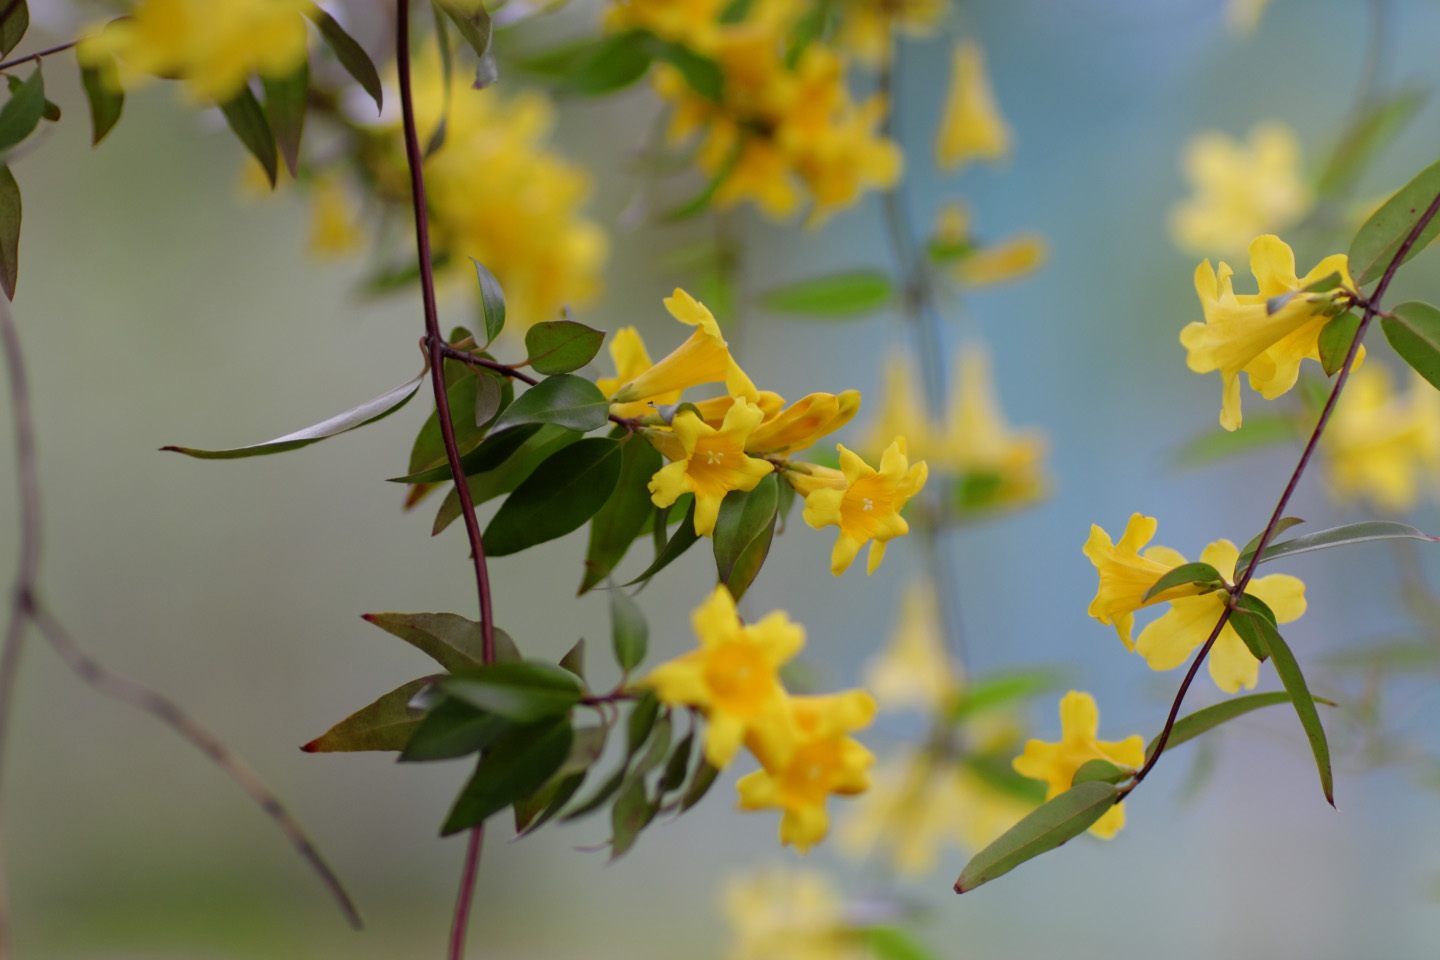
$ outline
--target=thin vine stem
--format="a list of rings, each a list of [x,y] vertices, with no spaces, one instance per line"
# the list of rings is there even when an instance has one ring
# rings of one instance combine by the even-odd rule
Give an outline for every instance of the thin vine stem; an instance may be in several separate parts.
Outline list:
[[[0,63],[0,71],[8,70],[32,62],[39,62],[42,58],[70,50],[79,44],[80,40],[74,40],[58,45],[18,58]]]
[[[1363,304],[1362,317],[1339,373],[1313,430],[1247,565],[1230,590],[1231,598],[1188,670],[1178,690],[1153,752],[1122,796],[1138,785],[1156,764],[1164,751],[1177,719],[1183,701],[1201,666],[1234,612],[1236,603],[1250,582],[1266,548],[1270,545],[1285,510],[1314,454],[1350,373],[1369,325],[1380,312],[1379,306],[1398,270],[1428,225],[1440,212],[1440,194],[1437,194],[1413,226],[1391,260],[1372,294],[1357,301]]]

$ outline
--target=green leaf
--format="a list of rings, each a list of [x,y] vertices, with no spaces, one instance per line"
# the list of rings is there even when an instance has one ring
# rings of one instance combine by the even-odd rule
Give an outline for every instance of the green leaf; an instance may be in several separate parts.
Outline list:
[[[1058,847],[1086,830],[1106,813],[1122,795],[1120,788],[1103,782],[1092,781],[1075,786],[1043,804],[973,857],[963,870],[953,889],[958,893],[967,892],[1008,872],[1026,861]]]
[[[665,61],[677,69],[694,92],[714,103],[719,103],[723,100],[724,84],[724,74],[717,62],[696,52],[689,47],[679,43],[667,42],[654,37],[650,47],[655,59]]]
[[[278,170],[278,153],[276,139],[262,106],[249,87],[245,85],[232,99],[219,106],[228,124],[239,140],[261,165],[265,172],[272,188],[276,185]],[[4,116],[0,115],[0,125]]]
[[[1427,98],[1424,92],[1412,89],[1399,92],[1389,97],[1367,104],[1342,133],[1318,180],[1316,190],[1321,199],[1338,197],[1350,191],[1373,158],[1387,146],[1414,115]]]
[[[19,43],[28,29],[30,18],[26,0],[0,0],[6,5],[0,12],[0,56],[8,55]]]
[[[583,696],[583,687],[575,675],[553,664],[528,660],[512,663],[496,663],[467,670],[464,675],[445,678],[440,681],[440,689],[449,696],[482,710],[491,712],[519,724],[529,724],[567,713]]]
[[[660,708],[658,700],[653,690],[646,689],[635,703],[627,720],[627,761],[635,755],[648,738],[654,727]]]
[[[888,304],[893,294],[893,282],[886,272],[874,269],[856,269],[800,282],[770,291],[759,298],[761,305],[773,311],[836,318],[852,318],[873,312]]]
[[[467,482],[473,504],[478,505],[496,497],[511,493],[543,462],[556,452],[578,441],[579,436],[576,432],[559,427],[545,426],[532,436],[508,459],[493,469],[468,477]],[[461,515],[461,509],[458,494],[452,486],[439,510],[432,529],[432,535],[438,534]],[[483,443],[474,453],[479,455],[486,448]]]
[[[451,673],[460,673],[483,666],[483,629],[481,624],[452,613],[372,613],[363,615],[362,619],[403,640],[429,656]],[[496,629],[498,647],[498,637],[504,632]]]
[[[596,385],[585,378],[569,374],[559,374],[544,379],[521,395],[503,412],[491,430],[496,433],[527,423],[554,423],[583,433],[600,428],[608,422],[609,413],[607,400]]]
[[[611,798],[620,788],[625,781],[626,769],[623,765],[609,777],[594,794],[564,813],[561,817],[562,822],[572,821],[595,811]]]
[[[1189,562],[1181,565],[1170,570],[1156,581],[1143,596],[1142,600],[1147,601],[1169,589],[1191,584],[1215,587],[1223,585],[1224,580],[1218,570],[1208,563],[1200,562]]]
[[[414,732],[398,759],[402,762],[426,762],[460,758],[487,748],[512,726],[510,721],[491,713],[484,712],[464,703],[446,698],[431,709]]]
[[[533,832],[558,813],[578,790],[589,770],[602,753],[608,736],[608,727],[583,727],[575,729],[571,749],[566,759],[544,787],[522,803],[515,805],[517,831],[523,835]]]
[[[1289,692],[1276,691],[1234,697],[1197,711],[1180,719],[1176,722],[1166,743],[1166,751],[1195,738],[1224,723],[1258,709],[1269,706],[1290,702]],[[1151,740],[1146,749],[1147,760],[1153,755],[1159,741],[1158,736]],[[1331,702],[1315,697],[1318,702],[1333,706]]]
[[[688,785],[682,797],[679,809],[682,813],[689,810],[703,799],[717,779],[720,771],[703,758],[703,751],[701,760],[695,769]]]
[[[1291,528],[1304,522],[1302,518],[1286,516],[1277,521],[1272,538]],[[1257,547],[1264,532],[1262,531],[1250,539],[1240,551],[1240,557],[1247,560]],[[1244,568],[1243,563],[1237,562],[1236,566],[1237,576]]]
[[[11,97],[0,111],[0,151],[8,150],[26,139],[37,127],[43,115],[46,103],[42,73],[38,64],[28,80],[21,83],[13,77],[9,78]]]
[[[0,285],[8,299],[13,300],[18,280],[18,249],[22,216],[22,205],[19,187],[8,165],[0,163]]]
[[[496,470],[516,459],[524,457],[528,451],[561,435],[567,435],[571,441],[579,438],[577,433],[557,427],[542,427],[537,424],[493,435],[484,436],[480,443],[461,456],[461,466],[464,474],[470,477]],[[444,482],[453,479],[447,458],[440,463],[401,477],[391,478],[387,482],[409,484]],[[432,417],[417,438],[411,457],[412,462],[424,464],[436,451],[435,442],[438,432],[438,420]],[[476,407],[480,405],[481,390],[477,382],[474,395]],[[466,427],[467,439],[472,439],[481,431],[472,431]],[[458,399],[465,399],[467,392],[460,392]],[[538,460],[531,464],[531,468],[538,464]],[[543,437],[536,435],[543,432]]]
[[[778,517],[778,512],[771,515],[768,522],[757,537],[745,549],[735,563],[733,568],[724,583],[737,602],[743,597],[759,573],[768,555],[775,534]]]
[[[1390,316],[1381,318],[1382,328],[1388,341],[1402,359],[1435,387],[1440,390],[1440,310],[1426,303],[1408,302],[1394,307]]]
[[[761,479],[751,491],[732,490],[726,493],[720,507],[713,534],[713,545],[719,581],[728,585],[743,556],[754,547],[759,547],[759,560],[762,564],[773,534],[779,502],[777,481],[773,473]],[[737,579],[740,590],[730,589],[737,601],[758,571],[760,565],[752,560]]]
[[[481,57],[485,56],[490,49],[492,34],[491,19],[481,0],[434,0],[435,5],[441,9],[450,17],[463,37],[477,55]]]
[[[283,452],[300,448],[377,421],[391,414],[406,404],[427,377],[423,371],[419,376],[383,395],[317,424],[267,442],[229,449],[204,449],[165,445],[161,450],[177,452],[200,459],[235,459]]]
[[[1395,258],[1407,237],[1440,191],[1440,162],[1436,162],[1421,172],[1388,200],[1363,224],[1351,243],[1348,254],[1348,268],[1357,285],[1364,286],[1380,278]],[[1440,232],[1440,216],[1429,222],[1409,248],[1402,262],[1409,260],[1427,246]]]
[[[330,728],[326,733],[301,747],[306,752],[390,751],[403,750],[425,716],[425,711],[410,705],[416,695],[429,688],[439,679],[438,675],[415,679],[388,693]]]
[[[1079,767],[1072,778],[1072,786],[1090,782],[1100,782],[1116,784],[1134,777],[1135,771],[1131,769],[1123,767],[1101,758],[1096,758],[1085,762]]]
[[[478,405],[480,377],[473,370],[467,369],[448,382],[446,393],[453,435],[458,452],[463,457],[480,446],[486,438],[487,430],[475,421],[473,414]],[[433,482],[453,479],[441,427],[438,407],[427,418],[413,443],[408,466],[409,475],[396,482]]]
[[[695,741],[695,730],[692,728],[671,753],[657,785],[658,792],[657,801],[663,800],[665,795],[678,789],[684,783]]]
[[[622,559],[654,511],[647,484],[651,477],[662,467],[662,456],[640,435],[631,435],[621,442],[621,468],[619,477],[610,497],[591,520],[584,573],[578,594],[584,594],[609,576]]]
[[[1045,801],[1046,785],[1042,782],[1021,776],[1012,768],[1013,751],[1005,750],[999,752],[967,754],[963,760],[965,768],[974,774],[991,789],[1025,803],[1037,805]]]
[[[694,505],[693,501],[680,525],[669,539],[664,548],[648,568],[640,576],[623,586],[631,586],[648,580],[684,553],[700,539],[694,528]]]
[[[605,333],[574,321],[561,320],[538,323],[526,331],[527,364],[539,373],[546,375],[569,373],[588,364],[601,349]]]
[[[568,719],[557,718],[548,722],[513,727],[482,756],[478,768],[455,802],[441,832],[445,836],[476,825],[491,815],[540,788],[565,761],[570,752],[575,734]]]
[[[477,426],[483,427],[495,418],[506,403],[505,388],[508,384],[508,380],[497,373],[477,370],[477,384],[474,416]]]
[[[1406,524],[1393,521],[1365,521],[1332,528],[1270,545],[1261,556],[1260,563],[1308,552],[1366,542],[1390,539],[1411,539],[1433,542],[1440,540]],[[1250,555],[1243,553],[1237,561],[1237,569],[1242,569],[1248,562]]]
[[[331,15],[318,8],[312,7],[305,12],[316,25],[322,37],[345,69],[375,101],[378,114],[383,108],[383,89],[378,72],[371,58],[361,45],[350,36]]]
[[[494,276],[487,267],[478,260],[472,258],[477,274],[477,278],[480,290],[482,311],[487,339],[487,346],[495,340],[503,330],[506,319],[506,303],[502,289]]]
[[[1238,610],[1245,611],[1264,618],[1273,626],[1278,629],[1278,620],[1272,609],[1259,597],[1252,594],[1247,593],[1242,595],[1236,605]]]
[[[648,70],[652,62],[651,35],[644,30],[630,30],[603,38],[577,54],[576,60],[561,85],[561,92],[589,96],[600,96],[620,90],[637,82]]]
[[[585,658],[585,640],[582,636],[559,661],[559,666],[577,676],[583,683],[585,672],[584,662]]]
[[[644,781],[640,779],[632,779],[625,784],[615,802],[612,813],[611,861],[620,857],[632,847],[640,832],[654,817],[657,806],[648,799]]]
[[[1200,434],[1184,444],[1173,455],[1177,466],[1188,469],[1208,465],[1217,461],[1296,439],[1295,425],[1286,416],[1247,416],[1241,428],[1235,431],[1228,431],[1217,427]]]
[[[1332,376],[1340,370],[1358,331],[1360,319],[1355,313],[1347,311],[1327,322],[1322,329],[1318,339],[1318,345],[1322,366],[1327,376]]]
[[[1008,672],[971,680],[966,687],[960,690],[950,711],[950,722],[958,723],[989,710],[1027,700],[1059,685],[1060,679],[1054,670],[1030,670]]]
[[[689,200],[664,212],[660,217],[661,222],[672,223],[692,218],[707,210],[720,187],[733,171],[739,160],[744,148],[744,140],[737,140],[732,150],[701,191]],[[721,271],[717,270],[710,273],[711,277],[718,280]],[[713,298],[707,295],[703,302],[710,303]]]
[[[536,468],[505,501],[485,529],[483,537],[487,555],[493,557],[505,556],[571,532],[589,520],[606,502],[615,488],[621,469],[620,443],[610,438],[594,437],[583,439],[556,452]]]
[[[872,960],[935,960],[936,956],[932,951],[918,941],[908,932],[899,927],[871,927],[864,930],[861,936]],[[824,3],[816,6],[825,7]]]
[[[1256,609],[1253,616],[1241,611],[1237,606],[1237,610],[1229,620],[1229,624],[1245,644],[1251,655],[1263,663],[1269,658],[1269,652],[1265,639],[1265,635],[1257,621],[1263,617]]]
[[[114,57],[108,54],[88,54],[86,64],[81,67],[82,85],[86,94],[91,118],[92,132],[92,146],[98,145],[117,123],[123,111],[125,96],[120,82],[117,63]]]
[[[292,178],[296,176],[309,92],[309,70],[308,59],[302,59],[295,70],[283,77],[272,77],[262,72],[261,78],[265,99],[265,108],[275,140]]]
[[[640,608],[630,596],[619,589],[609,591],[614,656],[623,673],[628,674],[645,659],[648,646],[648,626]]]

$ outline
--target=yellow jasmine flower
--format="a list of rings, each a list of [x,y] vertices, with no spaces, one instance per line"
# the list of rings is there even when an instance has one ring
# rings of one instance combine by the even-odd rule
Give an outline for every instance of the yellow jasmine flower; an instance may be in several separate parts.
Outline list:
[[[724,910],[732,929],[732,943],[726,955],[729,960],[870,960],[871,953],[845,918],[844,905],[828,878],[820,872],[772,867],[729,880],[724,888]]]
[[[912,36],[928,36],[932,34],[947,10],[946,0],[850,0],[841,8],[840,23],[836,43],[840,48],[853,55],[857,61],[869,67],[878,67],[890,61],[893,30]]]
[[[654,366],[638,331],[633,325],[617,329],[610,339],[609,351],[616,366],[617,374],[614,378],[597,378],[596,384],[606,398],[613,398],[622,385],[635,380]],[[621,417],[641,417],[654,412],[652,405],[670,405],[679,401],[682,391],[677,389],[643,400],[614,405],[612,412]]]
[[[1047,447],[1043,433],[1035,429],[1013,431],[1007,423],[995,392],[988,351],[977,341],[961,349],[957,359],[958,372],[953,389],[948,420],[939,461],[966,481],[973,479],[983,482],[984,500],[976,506],[1014,506],[1043,498],[1045,490],[1044,463]]]
[[[720,769],[728,765],[748,733],[775,728],[783,734],[789,729],[785,715],[786,695],[776,672],[804,647],[805,631],[782,611],[773,612],[752,626],[742,625],[730,592],[722,583],[692,616],[692,625],[701,648],[659,666],[644,681],[664,704],[686,704],[704,710],[707,719],[704,749],[706,760]]]
[[[1282,232],[1302,219],[1313,204],[1313,191],[1305,180],[1299,139],[1293,130],[1280,122],[1259,123],[1251,129],[1248,144],[1217,131],[1206,131],[1189,140],[1182,154],[1182,169],[1193,193],[1172,208],[1169,219],[1171,238],[1183,251],[1198,255],[1212,251],[1237,256],[1257,234]]]
[[[672,296],[663,302],[674,319],[697,328],[683,344],[659,362],[645,368],[634,377],[615,389],[610,399],[618,403],[630,403],[677,395],[685,388],[711,382],[725,381],[732,396],[743,396],[753,401],[758,393],[730,355],[727,343],[713,314],[701,303],[680,288],[676,288]],[[639,369],[637,363],[631,368]]]
[[[1137,734],[1119,742],[1097,741],[1099,714],[1094,698],[1087,693],[1071,690],[1060,700],[1061,738],[1057,744],[1032,739],[1027,741],[1023,754],[1013,761],[1013,768],[1023,776],[1047,782],[1047,801],[1069,789],[1075,773],[1085,763],[1093,759],[1104,759],[1123,767],[1137,768],[1145,762],[1143,739]],[[1123,827],[1125,819],[1123,803],[1118,803],[1088,829],[1097,836],[1108,839]]]
[[[905,438],[897,437],[885,451],[878,472],[842,445],[837,445],[845,486],[842,490],[827,486],[807,494],[802,519],[815,530],[831,524],[841,528],[831,558],[831,573],[838,576],[846,571],[865,542],[871,542],[866,573],[873,573],[882,560],[888,540],[908,533],[908,524],[900,515],[900,510],[924,485],[928,471],[923,460],[911,466],[907,457]]]
[[[1411,376],[1411,390],[1405,395],[1394,391],[1388,370],[1373,364],[1352,372],[1321,442],[1332,486],[1338,498],[1365,498],[1382,511],[1397,512],[1414,508],[1422,488],[1435,490],[1435,478],[1440,475],[1440,395],[1416,374]]]
[[[750,491],[774,469],[768,461],[745,456],[745,442],[764,415],[757,405],[743,399],[737,401],[727,413],[720,429],[711,428],[692,412],[687,411],[676,416],[672,424],[674,435],[681,441],[685,458],[668,464],[655,473],[648,485],[655,506],[668,507],[685,493],[693,493],[695,498],[694,532],[702,536],[712,536],[721,503],[730,490]]]
[[[932,423],[918,388],[920,379],[906,352],[895,351],[888,356],[883,372],[878,415],[870,422],[858,447],[870,454],[878,454],[897,436],[905,436],[908,452],[918,460],[934,463],[937,469],[950,471],[944,457],[947,445],[942,430]]]
[[[796,452],[812,446],[817,440],[838,430],[850,421],[858,411],[861,399],[858,391],[850,390],[837,395],[820,393],[811,394],[762,421],[747,441],[746,452],[777,455]]]
[[[914,877],[931,871],[944,844],[952,844],[971,851],[982,849],[1030,812],[1032,807],[990,786],[955,761],[938,761],[927,752],[917,752],[876,768],[870,789],[858,799],[837,834],[842,851],[863,858],[879,847],[898,871]]]
[[[764,768],[737,781],[741,810],[781,809],[780,842],[795,846],[802,854],[825,837],[830,826],[826,804],[830,794],[851,795],[863,792],[869,785],[868,768],[875,762],[872,753],[846,734],[869,725],[877,708],[873,699],[864,691],[854,690],[832,695],[789,698],[786,703],[785,724],[756,727],[746,737],[746,743]]]
[[[608,32],[619,32],[637,27],[643,28],[663,39],[683,44],[694,49],[702,49],[713,41],[720,16],[728,5],[727,0],[617,0],[604,12],[603,25]]]
[[[1250,245],[1251,268],[1260,289],[1256,295],[1233,293],[1231,268],[1223,261],[1216,272],[1207,259],[1196,269],[1195,282],[1206,320],[1190,324],[1180,333],[1181,344],[1187,348],[1187,366],[1197,374],[1220,370],[1223,389],[1220,423],[1226,430],[1237,430],[1242,423],[1239,376],[1242,371],[1249,374],[1251,387],[1272,400],[1295,385],[1302,357],[1318,358],[1318,336],[1329,318],[1324,311],[1330,304],[1332,294],[1297,295],[1273,313],[1268,313],[1268,300],[1298,290],[1333,273],[1339,273],[1344,288],[1353,289],[1345,254],[1328,256],[1303,278],[1296,276],[1292,249],[1273,234],[1257,237]]]
[[[1230,594],[1223,590],[1201,595],[1170,598],[1171,609],[1141,631],[1135,647],[1153,670],[1162,671],[1172,669],[1186,662],[1192,651],[1204,643],[1229,601]],[[1242,687],[1253,688],[1258,680],[1259,663],[1228,621],[1208,655],[1208,666],[1212,678],[1219,688],[1228,693],[1235,693]],[[1293,576],[1277,574],[1252,579],[1245,590],[1269,605],[1279,623],[1288,623],[1300,617],[1306,609],[1303,582]],[[1218,540],[1202,551],[1201,560],[1214,566],[1228,582],[1233,582],[1239,551],[1229,540]]]
[[[364,244],[365,231],[354,202],[341,180],[334,176],[324,176],[317,180],[312,189],[309,243],[312,253],[321,258],[337,258],[353,253]]]
[[[1134,610],[1175,598],[1197,594],[1200,588],[1192,584],[1171,588],[1147,600],[1142,599],[1147,591],[1168,571],[1186,562],[1183,556],[1170,548],[1158,546],[1139,552],[1154,535],[1158,525],[1156,519],[1137,513],[1132,515],[1118,545],[1103,528],[1092,524],[1090,535],[1082,551],[1096,567],[1100,583],[1087,613],[1103,624],[1114,624],[1117,634],[1129,651],[1135,649],[1132,639]]]
[[[946,649],[934,585],[927,580],[916,580],[907,585],[902,599],[900,618],[890,636],[887,646],[865,665],[865,687],[872,691],[883,710],[919,709],[935,715],[949,706],[962,682],[961,668],[949,655]]]
[[[936,143],[936,162],[943,170],[954,170],[976,159],[1001,161],[1009,154],[1011,135],[1009,128],[1000,112],[985,69],[983,51],[972,39],[958,43],[954,50],[951,85]]]

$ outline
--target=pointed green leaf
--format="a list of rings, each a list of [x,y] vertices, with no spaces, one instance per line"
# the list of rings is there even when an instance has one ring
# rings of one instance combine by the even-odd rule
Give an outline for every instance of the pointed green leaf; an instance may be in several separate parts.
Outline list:
[[[590,796],[572,809],[566,811],[560,818],[562,822],[569,822],[593,812],[603,806],[620,788],[625,781],[627,769],[622,765]]]
[[[1085,762],[1077,769],[1072,779],[1072,786],[1090,782],[1102,782],[1112,784],[1116,784],[1134,777],[1135,771],[1100,758],[1096,758]]]
[[[309,92],[309,70],[308,59],[302,59],[299,64],[290,74],[280,77],[272,77],[262,73],[261,78],[265,99],[265,110],[279,150],[292,177],[297,175],[300,148],[303,132]]]
[[[893,282],[886,272],[873,269],[857,269],[807,280],[773,290],[759,297],[760,304],[771,311],[835,318],[852,318],[873,312],[887,305],[893,296]]]
[[[481,305],[487,340],[487,346],[495,340],[503,330],[506,319],[506,302],[500,285],[488,268],[478,260],[471,258],[475,266],[481,295]]]
[[[1200,562],[1191,562],[1175,567],[1157,580],[1144,595],[1142,599],[1147,601],[1169,589],[1192,584],[1197,584],[1214,588],[1223,585],[1224,580],[1218,570],[1208,563]]]
[[[1244,569],[1245,563],[1254,552],[1264,534],[1263,530],[1250,539],[1241,549],[1236,566],[1237,578]],[[1302,518],[1286,516],[1279,519],[1276,523],[1272,539],[1289,529],[1304,522]]]
[[[1294,424],[1286,416],[1247,416],[1241,428],[1235,431],[1227,431],[1222,428],[1210,429],[1187,442],[1174,453],[1174,460],[1177,466],[1188,469],[1202,466],[1267,447],[1295,441],[1297,432]]]
[[[1440,540],[1406,524],[1393,521],[1365,521],[1340,526],[1267,546],[1260,563],[1308,552],[1366,542],[1389,539],[1412,539],[1430,542]],[[1237,562],[1237,569],[1243,569],[1250,557],[1243,553]]]
[[[651,734],[660,710],[659,702],[653,690],[646,689],[635,703],[627,720],[627,761],[635,755]]]
[[[1265,638],[1265,634],[1257,620],[1265,616],[1257,610],[1243,611],[1238,609],[1229,620],[1229,625],[1244,642],[1251,655],[1263,663],[1269,658],[1269,652]]]
[[[1327,376],[1332,376],[1340,370],[1358,331],[1360,318],[1352,312],[1348,311],[1329,320],[1322,329],[1318,341],[1318,345],[1322,366]]]
[[[602,346],[605,333],[574,321],[560,320],[537,323],[526,332],[527,364],[539,373],[546,375],[569,373],[586,365],[593,359]]]
[[[577,529],[593,516],[608,500],[619,478],[621,467],[620,443],[610,438],[594,437],[583,439],[558,451],[538,466],[503,503],[483,532],[486,554],[492,557],[505,556],[558,537]]]
[[[491,19],[482,0],[434,0],[435,4],[447,14],[455,24],[461,35],[471,47],[477,56],[483,57],[490,49],[492,33]]]
[[[580,437],[575,431],[553,426],[545,426],[531,436],[507,459],[492,469],[467,477],[467,483],[472,501],[476,505],[512,492],[542,463],[556,452],[578,441]],[[461,515],[461,509],[458,494],[452,486],[438,512],[432,528],[432,535],[438,534]],[[473,452],[477,456],[483,453],[489,443],[530,428],[522,428],[488,440]]]
[[[546,722],[513,727],[482,756],[478,768],[457,799],[441,831],[443,837],[476,825],[492,814],[527,796],[542,786],[567,759],[574,737],[574,732],[568,719],[562,717]]]
[[[8,55],[19,43],[28,29],[30,18],[26,0],[0,0],[4,5],[0,12],[0,56]]]
[[[1093,781],[1075,786],[1043,804],[973,857],[963,870],[953,889],[958,893],[965,893],[1008,872],[1023,863],[1055,848],[1082,833],[1103,816],[1122,796],[1121,789],[1109,783]]]
[[[759,573],[766,560],[775,535],[778,513],[771,515],[768,522],[757,537],[748,545],[735,563],[724,583],[737,602],[744,596]]]
[[[631,586],[648,580],[695,544],[700,538],[694,529],[694,505],[693,500],[690,507],[681,523],[652,564],[637,578],[623,586]]]
[[[451,673],[464,672],[483,665],[483,629],[481,624],[452,613],[374,613],[363,615],[362,619],[403,640],[425,653]],[[502,643],[513,648],[513,641],[497,628],[495,632],[497,652]]]
[[[22,83],[10,76],[10,98],[0,110],[0,151],[8,150],[23,141],[35,130],[43,116],[46,102],[42,72],[38,64],[28,80]]]
[[[483,427],[496,417],[506,402],[505,395],[508,382],[505,378],[498,374],[486,371],[477,371],[477,386],[474,416],[477,426]]]
[[[1382,328],[1388,341],[1402,359],[1435,387],[1440,390],[1440,310],[1426,303],[1408,302],[1394,307],[1390,316],[1381,318]]]
[[[22,203],[19,187],[8,165],[0,163],[0,285],[8,299],[13,300],[18,280],[18,249],[22,216]]]
[[[520,724],[529,724],[567,713],[583,696],[583,687],[575,675],[552,664],[529,660],[512,663],[496,663],[467,670],[464,675],[445,678],[440,683],[440,689],[449,696],[483,710],[488,711]]]
[[[87,54],[87,60],[81,69],[82,85],[86,94],[91,118],[92,134],[92,146],[98,145],[117,123],[123,111],[125,96],[120,82],[117,63],[114,57],[107,54]]]
[[[321,35],[341,64],[375,102],[378,113],[383,107],[383,89],[377,69],[365,49],[347,33],[333,17],[321,9],[312,7],[305,12],[316,25]]]
[[[621,589],[612,589],[610,593],[611,620],[614,656],[623,673],[628,674],[645,659],[648,645],[648,626],[642,612],[634,600]]]
[[[227,123],[240,141],[264,169],[272,188],[277,183],[278,165],[278,152],[275,137],[262,105],[247,85],[242,88],[233,98],[220,106]]]
[[[528,801],[517,802],[515,806],[517,831],[522,837],[531,834],[557,815],[574,796],[587,778],[588,771],[573,774],[555,783],[554,788],[548,788],[536,794],[536,797],[544,800],[543,804],[534,804],[539,816],[529,808]]]
[[[648,799],[643,779],[631,779],[622,789],[612,809],[611,860],[620,857],[632,847],[640,832],[654,817],[657,806]]]
[[[719,582],[728,584],[742,556],[755,544],[762,542],[761,563],[768,548],[773,533],[779,500],[777,481],[773,473],[761,479],[751,491],[733,490],[724,495],[714,529],[713,544]],[[755,569],[746,571],[750,576],[740,585],[742,595],[758,568],[752,563]]]
[[[652,62],[651,36],[644,30],[629,30],[603,38],[576,54],[576,61],[561,83],[561,92],[589,96],[600,96],[620,90],[637,82],[648,70]]]
[[[545,786],[523,802],[517,802],[515,806],[517,832],[523,835],[533,832],[554,816],[574,795],[584,780],[590,768],[598,759],[606,743],[608,727],[583,727],[575,729],[570,753]]]
[[[1398,191],[1363,224],[1351,243],[1348,254],[1348,267],[1357,285],[1364,286],[1380,278],[1397,255],[1405,240],[1440,191],[1440,161],[1428,167]],[[1426,247],[1440,232],[1440,217],[1431,220],[1410,247],[1402,262],[1409,260]]]
[[[1230,720],[1264,707],[1290,702],[1289,692],[1277,691],[1237,696],[1204,708],[1177,720],[1166,743],[1167,751],[1199,736]],[[1147,760],[1153,755],[1159,741],[1158,734],[1146,747]],[[1314,698],[1316,702],[1334,706],[1333,702],[1319,698]]]
[[[478,405],[481,377],[471,369],[449,380],[446,392],[454,440],[462,459],[480,446],[487,436],[486,428],[475,421],[473,413]],[[427,418],[413,443],[408,466],[408,476],[395,482],[435,482],[453,479],[438,414],[437,408]]]
[[[583,637],[559,660],[559,666],[576,675],[583,683],[585,671],[584,665],[585,651],[585,641]]]
[[[167,445],[161,450],[177,452],[201,459],[233,459],[277,453],[297,449],[377,421],[389,415],[406,404],[427,377],[423,371],[419,376],[381,396],[317,424],[267,442],[236,448],[211,450]]]
[[[678,789],[684,782],[693,750],[696,731],[692,728],[670,754],[657,786],[658,790],[657,800],[663,800],[665,795]]]
[[[1287,692],[1308,739],[1313,753],[1326,801],[1334,807],[1333,778],[1328,742],[1315,705],[1315,699],[1309,690],[1298,663],[1277,629],[1261,615],[1247,618],[1258,627],[1270,655],[1270,659]]]
[[[648,482],[663,464],[662,456],[640,435],[631,435],[622,441],[620,475],[610,497],[591,520],[583,577],[578,593],[584,594],[606,578],[620,562],[655,510],[648,487]]]
[[[717,779],[720,771],[703,758],[703,751],[701,760],[694,770],[689,783],[683,795],[679,808],[682,813],[689,810],[703,799]]]
[[[1027,700],[1059,685],[1061,679],[1054,670],[1028,670],[1007,672],[969,680],[966,686],[959,691],[950,712],[950,720],[956,724],[989,710]]]
[[[1045,801],[1046,785],[1042,782],[1021,776],[1013,768],[1013,751],[1005,750],[997,752],[967,754],[963,760],[964,766],[987,786],[1002,794],[1031,805],[1037,805]]]
[[[418,693],[431,687],[440,677],[436,675],[413,680],[390,692],[333,726],[323,735],[300,748],[307,752],[376,751],[403,750],[426,715],[425,710],[411,706],[411,701]]]
[[[529,423],[552,423],[584,433],[603,427],[608,421],[609,412],[607,400],[595,384],[585,378],[569,374],[559,374],[544,379],[521,395],[501,414],[492,429],[495,433]]]
[[[414,732],[398,759],[402,762],[425,762],[460,758],[487,748],[513,726],[510,721],[491,713],[484,712],[464,703],[446,698],[431,709]]]

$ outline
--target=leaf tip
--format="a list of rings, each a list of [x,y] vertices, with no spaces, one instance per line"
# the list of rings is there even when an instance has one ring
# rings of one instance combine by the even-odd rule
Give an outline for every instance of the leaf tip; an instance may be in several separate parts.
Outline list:
[[[311,753],[322,752],[321,739],[320,737],[301,746],[300,749],[304,752]]]

